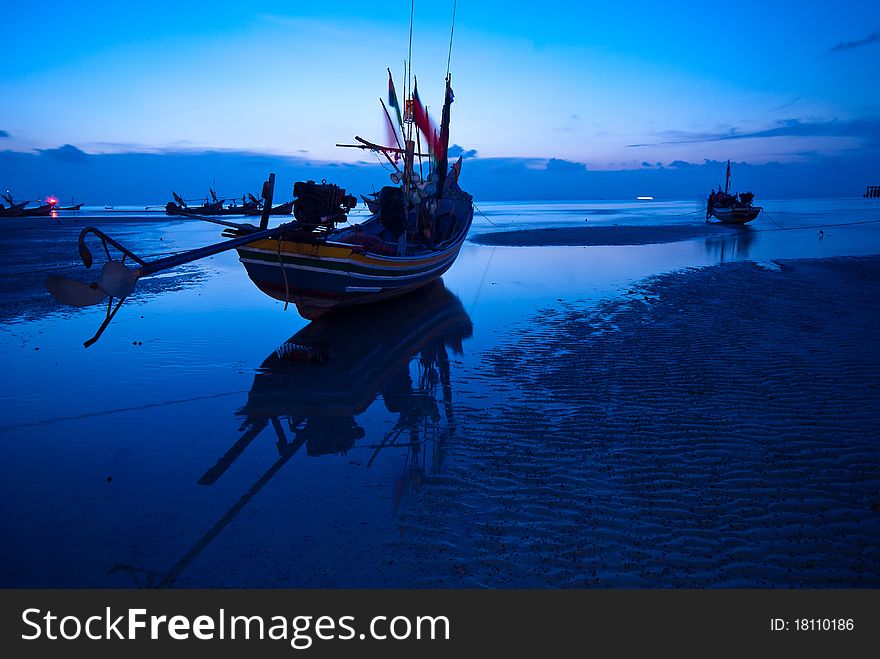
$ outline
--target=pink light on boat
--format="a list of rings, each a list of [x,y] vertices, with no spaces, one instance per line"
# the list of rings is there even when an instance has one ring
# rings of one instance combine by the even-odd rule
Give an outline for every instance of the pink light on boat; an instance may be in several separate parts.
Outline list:
[[[46,202],[47,204],[52,205],[56,205],[58,202],[57,198],[53,197],[55,196],[49,196],[51,197],[47,197]]]

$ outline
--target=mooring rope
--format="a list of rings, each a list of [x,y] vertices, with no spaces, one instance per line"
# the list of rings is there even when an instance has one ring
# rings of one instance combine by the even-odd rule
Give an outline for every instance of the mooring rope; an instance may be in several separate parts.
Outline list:
[[[281,236],[279,234],[278,241],[278,253],[279,263],[282,273],[284,281],[285,287],[285,300],[284,311],[286,311],[288,307],[289,303],[289,286],[285,268],[283,261],[281,252],[282,240]]]
[[[783,226],[777,222],[771,217],[769,213],[767,213],[762,207],[762,209],[761,213],[767,217],[771,222],[782,230],[786,230],[786,227]]]
[[[469,315],[473,314],[478,302],[490,267],[496,251],[496,247],[494,245],[483,273],[475,296],[470,309]]]
[[[501,228],[500,225],[499,225],[495,223],[485,215],[486,214],[475,205],[477,204],[472,204],[474,209],[485,219],[493,226],[498,227],[496,228]]]

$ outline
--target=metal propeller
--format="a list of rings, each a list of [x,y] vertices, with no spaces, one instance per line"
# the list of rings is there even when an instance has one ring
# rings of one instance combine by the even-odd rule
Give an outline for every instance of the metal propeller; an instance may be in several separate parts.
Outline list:
[[[87,283],[75,279],[54,275],[47,276],[46,287],[55,299],[64,304],[77,307],[90,306],[101,302],[107,297],[123,299],[132,293],[138,278],[133,271],[119,261],[112,260],[105,263],[102,268],[102,276],[100,282]]]
[[[65,277],[51,275],[46,278],[46,288],[56,300],[66,305],[78,307],[90,306],[98,303],[105,299],[107,295],[98,282],[88,283]]]

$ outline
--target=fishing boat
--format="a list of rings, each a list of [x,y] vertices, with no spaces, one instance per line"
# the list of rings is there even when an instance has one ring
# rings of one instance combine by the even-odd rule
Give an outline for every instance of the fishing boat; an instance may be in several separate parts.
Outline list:
[[[0,203],[0,216],[15,216],[28,205],[29,201],[15,202],[10,192],[8,191],[0,196],[10,206],[6,206],[2,203]]]
[[[0,216],[11,217],[20,216],[21,211],[26,207],[29,202],[25,201],[23,202],[18,202],[13,204],[7,207],[0,202]]]
[[[258,216],[263,214],[263,200],[257,198],[253,195],[248,195],[249,199],[243,197],[240,205],[236,201],[224,207],[225,201],[218,198],[212,188],[210,192],[213,200],[209,202],[206,197],[205,203],[199,206],[189,206],[183,198],[175,192],[171,192],[175,200],[166,204],[165,210],[167,215],[196,216],[210,216],[214,217],[231,215],[250,216]],[[294,202],[291,201],[271,207],[268,215],[290,215],[293,208]]]
[[[173,201],[169,201],[166,205],[165,210],[167,215],[222,215],[224,210],[222,201],[218,199],[213,189],[210,189],[210,193],[214,201],[209,202],[206,196],[204,204],[197,206],[189,206],[185,200],[179,195],[172,190]]]
[[[45,204],[41,204],[35,207],[28,207],[29,201],[18,202],[14,202],[12,197],[8,192],[1,197],[10,204],[8,208],[0,204],[0,216],[9,217],[25,217],[50,216],[54,211],[59,210],[57,207],[58,201],[55,197],[48,197]]]
[[[35,207],[27,207],[27,202],[25,202],[25,206],[21,207],[14,211],[5,213],[6,216],[23,217],[48,217],[53,215],[57,210],[57,200],[53,198],[49,198],[46,203]]]
[[[241,205],[238,204],[238,200],[234,200],[232,204],[224,208],[224,214],[237,215],[260,215],[262,211],[262,200],[256,197],[252,194],[248,194],[246,198],[243,194],[241,200]]]
[[[77,203],[79,204],[74,204],[70,206],[64,207],[56,207],[55,210],[60,211],[73,211],[71,212],[79,211],[82,207],[84,203]]]
[[[294,205],[294,201],[293,200],[273,206],[269,211],[269,216],[288,215],[292,213]],[[262,203],[259,209],[247,209],[241,214],[246,215],[250,215],[254,216],[262,214]]]
[[[753,205],[754,197],[753,192],[745,192],[734,195],[729,194],[731,173],[729,160],[727,162],[726,179],[724,191],[713,189],[707,200],[706,221],[709,222],[711,217],[715,217],[719,221],[726,224],[745,224],[755,219],[762,212],[763,208]]]
[[[389,69],[389,104],[396,112],[396,122],[383,101],[382,106],[395,144],[381,145],[356,136],[356,144],[337,145],[373,151],[382,155],[392,167],[391,184],[378,191],[376,211],[362,222],[350,225],[347,214],[357,205],[357,199],[338,186],[325,182],[301,181],[294,184],[293,221],[269,228],[275,177],[271,172],[262,189],[263,206],[259,226],[203,216],[199,218],[226,226],[225,241],[149,262],[145,261],[95,227],[85,227],[79,237],[79,253],[87,269],[94,262],[85,240],[90,235],[97,236],[107,254],[113,246],[122,256],[105,262],[100,281],[87,283],[53,275],[47,278],[46,287],[58,301],[78,307],[108,301],[105,319],[95,336],[84,343],[87,347],[98,339],[140,278],[235,248],[250,279],[264,294],[293,305],[304,318],[315,319],[335,309],[372,303],[409,293],[436,280],[454,264],[473,221],[473,198],[459,186],[462,159],[449,168],[448,157],[450,109],[454,97],[449,73],[445,81],[445,94],[439,130],[420,101],[416,78],[406,85],[404,113],[400,112],[393,80]],[[427,154],[416,148],[417,140],[427,147]],[[183,201],[175,192],[175,205],[181,206]],[[130,258],[137,265],[131,268],[125,263]]]

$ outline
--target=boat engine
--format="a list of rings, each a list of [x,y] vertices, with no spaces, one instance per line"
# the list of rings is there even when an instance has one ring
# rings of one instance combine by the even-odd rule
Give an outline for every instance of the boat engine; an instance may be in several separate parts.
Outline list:
[[[329,184],[324,181],[320,184],[311,180],[295,182],[293,192],[295,199],[293,209],[294,216],[300,223],[314,231],[320,228],[327,230],[332,229],[336,223],[344,222],[349,211],[357,205],[357,199],[352,195],[348,195],[345,190],[333,184]]]

